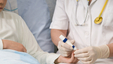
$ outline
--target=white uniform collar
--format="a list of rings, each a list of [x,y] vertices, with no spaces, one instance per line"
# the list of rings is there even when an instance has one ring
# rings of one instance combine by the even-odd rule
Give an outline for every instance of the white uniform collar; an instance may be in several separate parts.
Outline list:
[[[86,0],[82,0],[83,4],[85,7],[86,9],[88,6],[88,1]],[[91,0],[93,1],[89,4],[91,5],[98,0]]]

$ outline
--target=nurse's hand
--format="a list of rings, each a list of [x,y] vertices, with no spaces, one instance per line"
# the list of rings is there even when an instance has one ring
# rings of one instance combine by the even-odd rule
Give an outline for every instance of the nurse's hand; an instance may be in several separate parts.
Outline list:
[[[59,41],[58,46],[59,52],[62,56],[66,57],[70,56],[73,50],[72,46],[68,45],[68,44],[61,41]],[[76,42],[73,40],[68,40],[73,44]]]
[[[3,44],[3,49],[10,49],[22,52],[27,52],[26,48],[20,43],[8,40],[2,40]]]
[[[102,45],[104,46],[93,47],[95,46],[91,47],[87,47],[82,49],[80,49],[74,52],[75,56],[76,57],[85,64],[91,64],[95,62],[98,58],[107,58],[108,57],[110,52],[109,51],[109,47],[106,45]]]
[[[60,56],[59,57],[55,62],[55,64],[61,63],[72,64],[76,64],[78,61],[78,59],[74,57],[74,53],[72,53],[70,58],[66,57]]]

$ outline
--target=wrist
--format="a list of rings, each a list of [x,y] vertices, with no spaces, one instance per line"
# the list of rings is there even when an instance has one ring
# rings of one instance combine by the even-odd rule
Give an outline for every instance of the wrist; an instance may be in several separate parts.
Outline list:
[[[61,56],[59,56],[55,61],[54,63],[57,64],[61,62],[60,59],[61,61]]]
[[[2,41],[3,45],[3,49],[7,49],[7,44],[8,46],[7,42],[8,41],[3,39]]]
[[[109,47],[106,45],[101,45],[103,46],[99,46],[98,48],[100,51],[100,56],[97,58],[108,58],[110,53]]]

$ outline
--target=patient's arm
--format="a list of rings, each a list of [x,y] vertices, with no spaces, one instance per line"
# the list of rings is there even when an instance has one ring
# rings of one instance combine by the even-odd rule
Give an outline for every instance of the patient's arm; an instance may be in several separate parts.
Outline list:
[[[22,52],[27,52],[26,48],[20,43],[8,40],[3,40],[5,39],[2,40],[3,44],[3,49],[10,49]]]

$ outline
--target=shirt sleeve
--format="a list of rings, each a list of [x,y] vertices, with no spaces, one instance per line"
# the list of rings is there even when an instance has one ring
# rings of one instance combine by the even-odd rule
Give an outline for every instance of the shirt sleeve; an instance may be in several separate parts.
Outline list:
[[[52,53],[51,54],[46,52],[43,52],[37,43],[37,42],[34,37],[32,33],[30,31],[25,23],[21,17],[20,16],[19,21],[18,28],[20,40],[21,40],[20,43],[22,43],[25,47],[27,49],[27,53],[31,55],[37,59],[40,63],[41,64],[54,64],[54,62],[59,56],[59,55]]]
[[[0,40],[0,50],[4,49],[3,48],[3,43],[1,38]]]
[[[66,0],[57,0],[55,9],[52,22],[50,28],[51,29],[58,29],[67,30],[68,28],[68,18],[65,11],[64,1]]]

